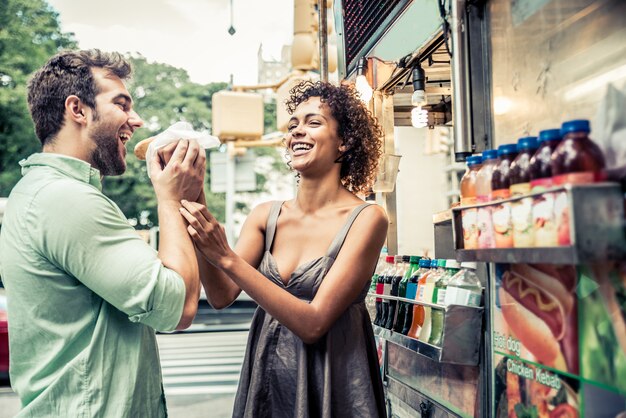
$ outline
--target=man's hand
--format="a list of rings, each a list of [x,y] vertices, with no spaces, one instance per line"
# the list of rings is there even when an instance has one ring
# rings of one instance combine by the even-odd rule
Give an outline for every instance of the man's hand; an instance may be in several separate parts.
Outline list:
[[[206,166],[206,155],[203,148],[195,141],[181,140],[176,144],[172,144],[159,150],[153,157],[151,163],[151,179],[158,201],[170,200],[179,202],[184,199],[196,202],[202,191]]]

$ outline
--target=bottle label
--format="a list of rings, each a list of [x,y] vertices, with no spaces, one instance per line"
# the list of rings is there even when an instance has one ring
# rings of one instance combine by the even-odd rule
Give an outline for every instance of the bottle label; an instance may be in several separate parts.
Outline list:
[[[460,202],[461,206],[468,206],[473,205],[477,203],[477,198],[475,197],[462,197]]]
[[[409,283],[407,284],[406,293],[406,298],[415,300],[416,299],[417,287],[417,283]]]
[[[437,298],[436,303],[439,305],[444,305],[445,299],[446,297],[447,289],[441,288],[440,287],[437,293]]]
[[[556,185],[571,184],[586,184],[595,182],[598,177],[600,177],[598,174],[590,171],[582,172],[570,173],[554,176],[553,180]]]
[[[383,286],[383,295],[385,295],[389,296],[391,292],[391,284],[387,283],[386,282]],[[389,303],[389,299],[383,299],[383,303]]]
[[[513,247],[511,213],[511,207],[509,202],[505,202],[505,203],[497,205],[492,208],[492,218],[494,230],[495,242],[495,248],[509,248]]]
[[[546,190],[554,185],[553,184],[552,178],[548,177],[549,178],[536,179],[531,181],[531,190],[534,192],[540,192]]]
[[[422,286],[418,286],[417,296],[417,300],[420,301],[424,302],[425,292],[425,285],[420,285]]]
[[[449,287],[446,292],[446,297],[444,303],[446,305],[458,305],[479,307],[481,303],[482,296],[482,292],[478,292],[472,290],[455,287]]]
[[[529,183],[519,183],[510,186],[510,192],[512,196],[515,196],[527,194],[531,191],[531,184]]]
[[[474,249],[478,248],[478,240],[479,234],[477,218],[477,208],[471,208],[469,209],[464,209],[461,214],[463,235],[464,249]]]
[[[511,196],[510,189],[499,189],[497,190],[493,190],[491,194],[491,199],[489,200],[500,200],[509,198]]]
[[[513,239],[514,247],[519,248],[524,248],[533,247],[534,243],[534,232],[532,220],[532,198],[528,197],[511,203],[511,216],[513,231]]]
[[[379,294],[383,294],[384,288],[384,284],[382,283],[377,283],[376,286],[376,294],[381,295]],[[382,298],[376,298],[376,302],[378,302],[382,301]]]
[[[433,303],[437,303],[438,297],[438,295],[440,288],[434,287],[434,289],[432,291],[432,297],[431,297],[429,302]]]
[[[557,227],[555,219],[554,194],[552,193],[548,192],[533,198],[532,215],[532,219],[534,231],[534,247],[553,247],[557,246]]]
[[[557,230],[557,244],[561,246],[569,246],[572,242],[570,232],[570,218],[567,192],[563,191],[556,194],[554,204],[554,208]]]
[[[484,207],[479,207],[477,210],[478,238],[478,248],[482,249],[495,247],[494,235],[494,231],[492,221],[491,209],[488,205]]]

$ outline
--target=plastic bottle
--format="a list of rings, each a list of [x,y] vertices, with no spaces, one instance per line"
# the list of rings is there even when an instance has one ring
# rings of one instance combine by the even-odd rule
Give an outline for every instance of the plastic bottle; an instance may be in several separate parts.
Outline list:
[[[377,294],[378,280],[380,275],[385,269],[386,265],[385,258],[386,260],[387,250],[385,246],[382,250],[373,275],[372,278],[369,291],[370,294]],[[380,298],[375,298],[374,304],[372,301],[372,297],[369,297],[365,300],[367,301],[366,305],[371,318],[375,318],[372,320],[375,324],[376,319],[380,317],[380,311],[381,307],[380,305],[382,301]]]
[[[538,148],[530,160],[530,169],[531,187],[532,191],[542,191],[552,186],[551,156],[561,140],[561,136],[560,129],[548,129],[539,132],[538,141]]]
[[[497,150],[492,150],[483,151],[483,162],[481,167],[476,176],[476,183],[477,203],[483,203],[490,201],[492,192],[491,187],[492,173],[498,162]],[[495,248],[495,239],[490,206],[484,206],[477,209],[478,249]]]
[[[394,267],[394,256],[392,255],[390,256],[386,256],[386,266],[382,273],[379,276],[377,285],[377,289],[376,293],[380,295],[388,294],[387,292],[388,288],[386,284],[386,279],[389,274],[393,274]],[[388,308],[388,300],[381,298],[377,298],[376,302],[380,307],[380,316],[377,314],[376,320],[374,322],[375,325],[382,326],[383,320],[386,316]]]
[[[475,272],[477,266],[475,262],[465,262],[461,263],[461,270],[449,280],[444,302],[445,306],[452,305],[458,305],[479,307],[482,303],[482,286]]]
[[[510,191],[512,196],[518,196],[527,194],[531,191],[530,176],[530,161],[537,148],[537,137],[529,137],[519,138],[517,145],[518,155],[511,164],[510,173]],[[532,198],[529,197],[511,202],[511,217],[513,240],[513,246],[516,248],[526,248],[534,246],[534,230],[532,220]]]
[[[554,185],[592,183],[596,181],[602,181],[604,177],[605,160],[602,151],[589,137],[590,125],[588,120],[575,120],[562,123],[561,132],[563,138],[551,156],[551,167]],[[557,227],[557,241],[559,245],[571,245],[569,204],[566,191],[556,193],[555,200],[555,215]]]
[[[424,302],[433,303],[433,299],[435,284],[441,275],[445,274],[445,267],[446,259],[437,259],[437,266],[435,272],[428,275],[425,279],[423,286],[423,292],[420,288],[423,303]]]
[[[407,286],[406,299],[416,299],[418,283],[420,277],[430,270],[430,264],[431,260],[423,258],[419,260],[419,268],[412,273]],[[413,323],[416,313],[416,309],[424,311],[422,306],[415,304],[413,304],[408,306],[405,320],[403,328],[401,332],[404,335],[408,335],[414,325]],[[421,328],[423,322],[423,314],[421,320],[422,322],[416,323],[415,326]],[[414,330],[414,338],[417,338],[418,331]]]
[[[450,279],[459,271],[460,265],[457,261],[452,259],[445,260],[445,273],[441,275],[436,282],[433,295],[433,299],[432,303],[440,305],[444,305],[445,296],[447,289],[448,284]]]
[[[473,205],[477,203],[476,184],[477,174],[482,165],[482,156],[469,156],[467,160],[468,169],[462,178],[460,184],[461,202],[461,206]],[[477,209],[475,208],[463,209],[461,213],[464,249],[474,249],[478,248],[478,238]]]
[[[423,307],[423,314],[424,318],[423,320],[423,324],[419,332],[418,339],[424,342],[428,342],[430,338],[431,334],[432,326],[432,314],[433,308],[429,307]]]
[[[517,148],[516,144],[501,145],[498,149],[498,155],[499,159],[497,165],[492,174],[492,191],[491,196],[492,200],[500,200],[510,198],[510,165],[517,155]],[[511,211],[510,203],[505,202],[492,207],[492,220],[494,228],[495,248],[509,248],[513,246]]]
[[[438,259],[431,259],[429,266],[429,270],[419,277],[417,289],[416,300],[423,302],[427,301],[425,293],[426,291],[426,281],[429,276],[436,274],[438,266]]]
[[[391,281],[390,296],[398,296],[398,291],[400,282],[405,274],[408,267],[408,263],[410,258],[409,256],[396,256],[396,260],[397,268]],[[386,328],[391,330],[393,326],[396,317],[398,302],[397,300],[389,300],[389,307],[387,315],[385,322],[383,326]]]
[[[407,262],[409,263],[401,281],[400,282],[398,290],[398,297],[407,298],[407,291],[408,283],[413,272],[419,269],[419,262],[422,257],[416,256],[409,256]],[[393,326],[393,330],[400,333],[402,332],[408,311],[411,305],[407,302],[399,301],[398,306],[398,311]]]
[[[530,164],[531,186],[533,192],[545,192],[533,197],[532,208],[532,220],[534,240],[533,247],[553,247],[558,245],[557,238],[557,229],[554,211],[554,203],[555,197],[554,193],[544,191],[553,186],[552,181],[551,157],[561,140],[561,134],[559,129],[549,129],[540,131],[538,139],[539,143],[539,147],[531,159]]]

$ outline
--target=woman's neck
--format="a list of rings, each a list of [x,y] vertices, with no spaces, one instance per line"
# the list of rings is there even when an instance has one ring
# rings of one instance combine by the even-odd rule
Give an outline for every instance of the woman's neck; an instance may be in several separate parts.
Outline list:
[[[351,195],[342,185],[338,178],[327,177],[323,179],[309,179],[301,178],[299,184],[295,202],[299,209],[306,213],[314,212],[324,207],[339,203],[342,200]]]

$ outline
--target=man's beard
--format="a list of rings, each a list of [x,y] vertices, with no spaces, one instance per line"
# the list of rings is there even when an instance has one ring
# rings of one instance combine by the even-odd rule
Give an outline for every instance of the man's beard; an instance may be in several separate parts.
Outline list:
[[[123,174],[127,168],[124,160],[121,156],[119,150],[119,140],[117,136],[118,132],[116,129],[112,134],[113,129],[102,123],[95,125],[90,135],[96,145],[96,147],[91,156],[91,162],[93,167],[99,170],[101,175],[112,176]],[[99,121],[99,117],[96,111],[92,120]]]

